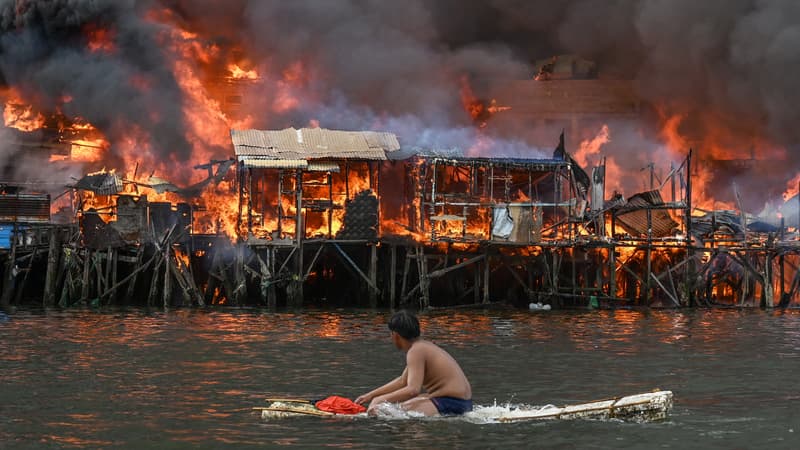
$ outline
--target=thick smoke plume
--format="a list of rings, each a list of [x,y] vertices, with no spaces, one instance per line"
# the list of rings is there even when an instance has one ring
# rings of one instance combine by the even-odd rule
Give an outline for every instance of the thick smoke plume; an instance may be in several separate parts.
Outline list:
[[[5,84],[17,87],[40,108],[59,107],[68,115],[83,116],[113,139],[133,127],[149,132],[153,147],[165,157],[179,162],[189,160],[192,137],[181,108],[185,101],[172,70],[174,48],[164,40],[174,26],[194,34],[200,46],[218,50],[204,69],[234,57],[259,70],[263,91],[244,99],[243,108],[253,117],[253,127],[269,129],[304,125],[315,119],[327,128],[361,129],[399,127],[405,143],[445,147],[474,145],[472,132],[459,132],[473,125],[461,105],[458,80],[465,76],[479,87],[482,80],[527,79],[533,75],[533,62],[557,54],[574,53],[598,63],[601,76],[635,79],[639,95],[665,116],[685,116],[684,131],[702,147],[711,135],[735,157],[779,158],[788,161],[778,179],[789,179],[798,168],[797,144],[800,140],[800,90],[794,86],[800,74],[800,4],[793,0],[576,0],[560,2],[549,0],[409,0],[402,2],[375,0],[143,0],[6,0],[0,3],[0,73]],[[86,45],[87,29],[113,29],[115,51],[94,53]],[[275,108],[279,88],[291,90],[299,106],[283,110]],[[515,156],[541,157],[543,152],[520,143]],[[606,151],[627,151],[621,139],[614,139]],[[298,73],[287,88],[287,72],[296,69]],[[641,152],[644,140],[628,147]],[[559,130],[553,130],[554,145]]]

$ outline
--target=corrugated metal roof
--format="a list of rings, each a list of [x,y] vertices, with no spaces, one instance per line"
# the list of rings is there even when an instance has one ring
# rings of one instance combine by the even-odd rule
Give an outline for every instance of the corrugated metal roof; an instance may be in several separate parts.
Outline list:
[[[117,174],[103,172],[101,173],[89,174],[77,181],[73,187],[79,189],[90,191],[100,195],[113,195],[122,192],[123,186],[122,180]]]
[[[308,171],[329,172],[340,173],[340,168],[339,164],[335,162],[325,161],[315,161],[309,162],[306,170]]]
[[[240,165],[245,168],[274,169],[306,169],[308,166],[308,161],[301,159],[300,160],[294,159],[268,159],[244,158],[240,160]]]
[[[395,135],[391,133],[368,131],[344,131],[315,128],[306,128],[300,129],[289,128],[282,130],[230,130],[235,152],[240,160],[250,157],[256,157],[272,159],[292,159],[297,160],[336,159],[387,160],[386,153],[398,150],[400,146]]]
[[[659,192],[655,190],[636,194],[627,200],[627,203],[618,211],[617,221],[624,229],[633,235],[646,236],[648,232],[647,209],[651,206],[657,206],[665,204]],[[667,211],[660,209],[654,209],[650,211],[650,223],[653,237],[665,237],[673,234],[678,225],[672,218]]]

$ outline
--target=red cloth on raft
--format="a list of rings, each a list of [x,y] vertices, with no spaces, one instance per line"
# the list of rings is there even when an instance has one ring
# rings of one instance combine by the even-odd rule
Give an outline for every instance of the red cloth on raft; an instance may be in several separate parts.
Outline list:
[[[315,405],[319,410],[340,414],[358,414],[366,411],[365,407],[354,402],[350,399],[338,396],[330,396],[322,400],[316,402]]]

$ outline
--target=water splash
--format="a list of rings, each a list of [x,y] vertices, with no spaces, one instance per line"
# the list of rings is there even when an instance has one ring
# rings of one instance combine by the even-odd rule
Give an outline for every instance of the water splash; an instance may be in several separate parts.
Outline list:
[[[510,419],[522,417],[528,417],[535,414],[544,413],[550,410],[560,410],[557,406],[550,404],[542,406],[535,406],[524,404],[511,404],[513,403],[498,404],[496,402],[492,405],[483,406],[481,405],[476,405],[473,410],[463,416],[463,420],[473,423],[483,424],[498,423],[505,419]]]

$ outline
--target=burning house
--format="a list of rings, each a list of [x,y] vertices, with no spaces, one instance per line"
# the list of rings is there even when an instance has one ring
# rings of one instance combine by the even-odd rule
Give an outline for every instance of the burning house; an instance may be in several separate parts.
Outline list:
[[[400,148],[396,135],[371,131],[353,132],[306,128],[300,129],[290,128],[276,131],[244,130],[232,130],[231,134],[236,158],[239,186],[240,209],[239,224],[245,234],[258,239],[289,239],[298,242],[310,238],[375,240],[378,236],[378,199],[380,195],[379,173],[381,164]]]

